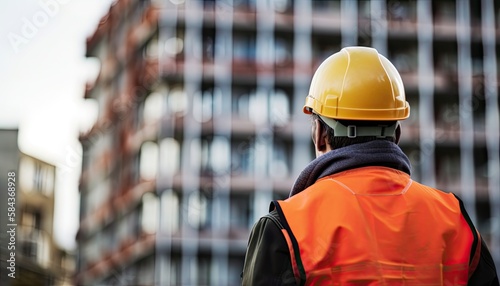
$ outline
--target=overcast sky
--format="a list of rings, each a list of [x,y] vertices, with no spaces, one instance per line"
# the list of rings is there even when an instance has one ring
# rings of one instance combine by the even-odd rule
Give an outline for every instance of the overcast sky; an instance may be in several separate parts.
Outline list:
[[[19,128],[19,146],[21,151],[57,166],[55,224],[54,235],[59,245],[66,249],[75,249],[75,236],[78,226],[79,199],[77,185],[80,169],[81,149],[77,139],[80,131],[86,129],[96,116],[94,105],[84,101],[83,96],[85,82],[95,74],[96,65],[85,58],[85,40],[96,28],[101,18],[108,10],[112,0],[21,0],[17,1],[1,1],[0,6],[0,129]]]

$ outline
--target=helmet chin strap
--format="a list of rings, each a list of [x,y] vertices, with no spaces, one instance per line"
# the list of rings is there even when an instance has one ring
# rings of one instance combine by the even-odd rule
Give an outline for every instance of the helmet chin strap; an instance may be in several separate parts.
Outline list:
[[[334,130],[334,137],[343,137],[354,138],[362,136],[375,136],[379,138],[396,137],[395,132],[400,123],[397,120],[395,124],[389,125],[367,126],[362,126],[350,125],[346,126],[341,123],[335,119],[326,117],[319,115],[320,118],[329,126]]]

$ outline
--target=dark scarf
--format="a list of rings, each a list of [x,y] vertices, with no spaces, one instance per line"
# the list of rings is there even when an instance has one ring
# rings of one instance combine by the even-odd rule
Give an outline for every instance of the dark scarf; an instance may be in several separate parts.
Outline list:
[[[411,164],[408,158],[403,152],[397,144],[384,140],[375,140],[369,142],[352,145],[333,150],[317,158],[308,164],[304,170],[300,174],[294,184],[290,193],[290,197],[300,192],[313,184],[320,178],[347,170],[367,166],[384,166],[402,171],[410,175]]]

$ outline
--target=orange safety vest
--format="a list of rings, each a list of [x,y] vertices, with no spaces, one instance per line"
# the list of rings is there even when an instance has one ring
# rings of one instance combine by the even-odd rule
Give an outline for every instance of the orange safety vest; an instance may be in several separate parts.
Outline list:
[[[284,228],[283,233],[288,244],[295,276],[300,285],[466,285],[469,277],[469,268],[474,269],[478,262],[480,247],[479,233],[475,229],[465,211],[461,202],[453,195],[413,182],[408,174],[391,168],[371,166],[349,170],[320,179],[312,186],[286,200],[274,202]]]

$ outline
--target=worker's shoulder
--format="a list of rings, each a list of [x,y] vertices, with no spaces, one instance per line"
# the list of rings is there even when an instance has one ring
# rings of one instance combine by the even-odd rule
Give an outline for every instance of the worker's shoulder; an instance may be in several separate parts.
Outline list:
[[[420,182],[412,180],[412,188],[427,192],[429,193],[437,196],[448,197],[453,200],[459,200],[459,198],[452,192],[440,189],[424,184]]]
[[[430,186],[413,180],[411,187],[406,194],[406,198],[416,201],[449,206],[447,208],[451,207],[451,209],[458,210],[463,213],[465,211],[463,203],[459,196],[453,192],[447,191]]]
[[[263,232],[267,231],[271,229],[276,229],[280,230],[284,228],[281,222],[281,220],[278,213],[276,209],[271,211],[267,214],[262,216],[259,220],[256,221],[253,227],[253,231],[256,232]]]
[[[276,209],[274,209],[260,219],[265,223],[272,222],[274,225],[280,229],[282,229],[284,228],[281,222],[279,215]]]

